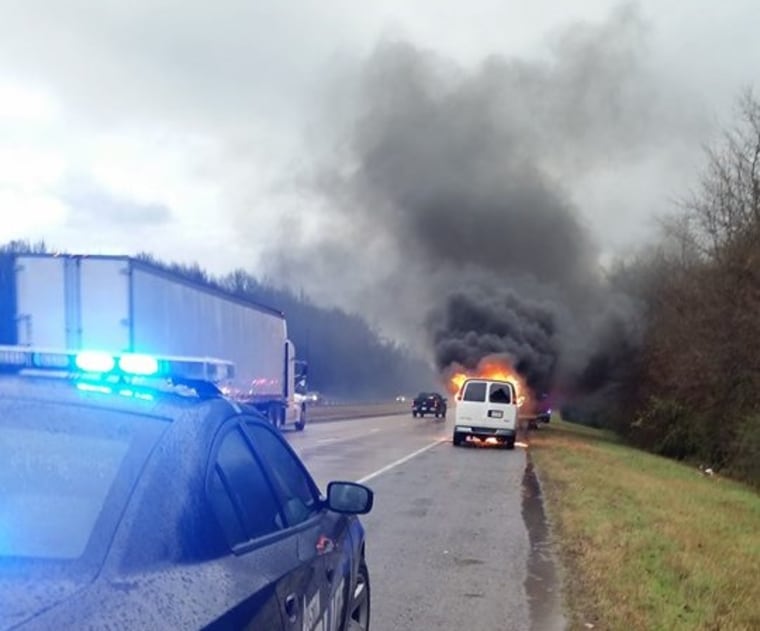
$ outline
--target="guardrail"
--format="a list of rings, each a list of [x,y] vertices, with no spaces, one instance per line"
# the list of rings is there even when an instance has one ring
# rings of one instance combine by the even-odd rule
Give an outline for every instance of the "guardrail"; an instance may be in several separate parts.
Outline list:
[[[307,411],[307,423],[333,421],[407,414],[411,414],[411,403],[404,402],[394,403],[366,403],[362,404],[352,403],[340,403],[309,405]]]
[[[307,402],[307,405],[314,407],[332,407],[353,406],[358,407],[386,405],[405,405],[411,407],[412,399],[407,399],[401,402],[386,399],[370,400],[345,400],[337,399],[323,398],[318,400],[318,402]]]

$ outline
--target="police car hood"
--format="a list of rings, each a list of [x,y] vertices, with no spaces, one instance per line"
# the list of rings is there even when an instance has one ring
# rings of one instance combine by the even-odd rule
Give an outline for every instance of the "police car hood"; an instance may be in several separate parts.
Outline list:
[[[25,578],[12,578],[0,576],[0,631],[11,629],[28,622],[33,622],[34,618],[69,599],[85,587],[90,581],[85,579],[59,578],[41,578],[31,573]]]

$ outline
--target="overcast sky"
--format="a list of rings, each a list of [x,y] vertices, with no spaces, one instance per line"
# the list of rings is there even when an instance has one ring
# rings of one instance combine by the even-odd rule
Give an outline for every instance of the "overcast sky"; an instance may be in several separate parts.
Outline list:
[[[15,238],[45,239],[54,247],[81,252],[126,253],[148,250],[166,259],[197,262],[217,273],[240,267],[262,270],[261,253],[289,243],[280,220],[284,211],[308,229],[315,202],[294,185],[316,143],[330,136],[313,127],[324,125],[343,79],[383,40],[402,39],[468,68],[491,56],[536,60],[551,58],[555,37],[582,23],[603,21],[619,3],[603,1],[502,0],[385,0],[381,2],[346,0],[223,0],[213,3],[164,0],[15,0],[0,0],[0,242]],[[656,97],[669,103],[673,132],[664,124],[657,129],[662,140],[628,162],[598,166],[568,187],[606,255],[635,245],[650,234],[654,215],[667,211],[671,199],[687,191],[700,164],[700,147],[714,137],[718,123],[730,122],[732,105],[741,88],[760,85],[760,3],[756,0],[648,0],[637,3],[646,26],[639,53],[642,61],[658,78]]]

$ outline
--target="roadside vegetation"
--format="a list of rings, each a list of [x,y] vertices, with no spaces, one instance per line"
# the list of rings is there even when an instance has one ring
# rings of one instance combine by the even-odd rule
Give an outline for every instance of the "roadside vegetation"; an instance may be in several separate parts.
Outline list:
[[[538,469],[552,526],[565,571],[564,586],[571,629],[656,630],[760,630],[760,496],[751,488],[717,475],[705,474],[698,469],[624,445],[613,433],[555,420],[531,435],[530,450]]]
[[[608,350],[597,358],[579,385],[590,394],[564,409],[566,419],[615,430],[619,435],[652,452],[708,466],[760,487],[760,238],[760,101],[749,92],[740,102],[739,121],[708,154],[708,164],[699,188],[685,200],[677,213],[663,222],[663,240],[615,269],[609,279],[618,292],[636,306],[636,336],[612,334]],[[595,373],[612,377],[601,391],[594,382]]]

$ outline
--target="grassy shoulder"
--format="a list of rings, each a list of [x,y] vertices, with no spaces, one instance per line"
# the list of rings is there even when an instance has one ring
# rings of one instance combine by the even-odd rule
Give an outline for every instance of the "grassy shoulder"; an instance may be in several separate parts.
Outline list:
[[[564,567],[564,587],[572,629],[586,629],[589,622],[597,629],[695,630],[700,629],[760,629],[760,496],[753,490],[720,477],[703,477],[696,469],[619,444],[610,434],[556,420],[531,435],[530,449],[542,483],[548,511]]]

